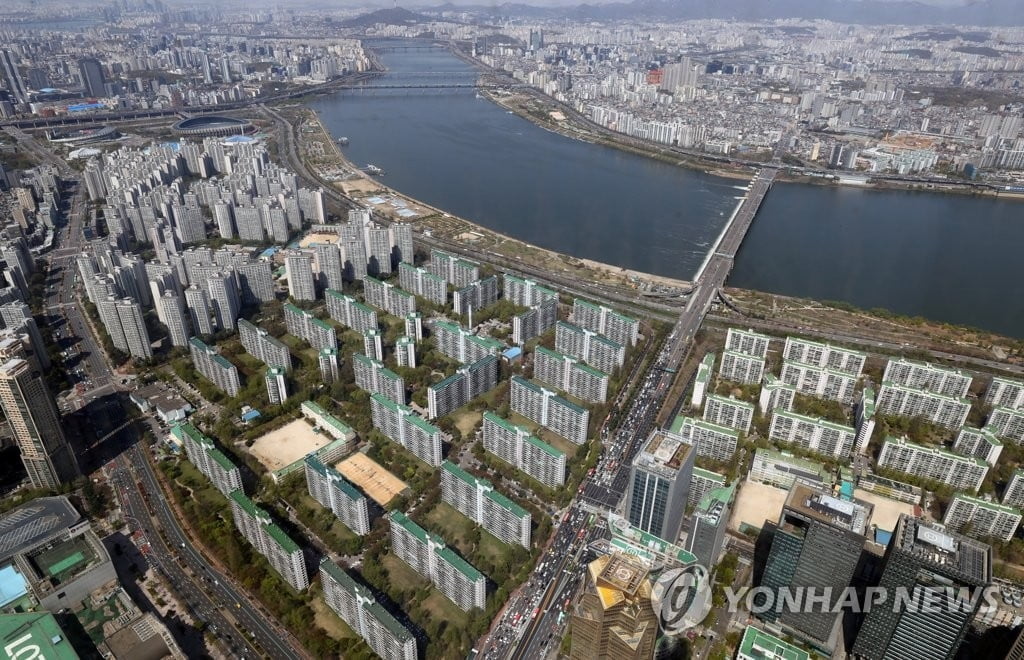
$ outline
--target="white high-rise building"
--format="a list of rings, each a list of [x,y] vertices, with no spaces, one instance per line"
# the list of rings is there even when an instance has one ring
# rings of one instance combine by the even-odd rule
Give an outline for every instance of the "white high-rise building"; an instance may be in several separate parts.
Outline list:
[[[333,513],[348,529],[361,536],[368,534],[370,530],[368,499],[333,468],[326,465],[313,453],[304,458],[304,467],[308,492],[318,502]]]
[[[509,544],[517,544],[529,549],[531,540],[531,523],[532,517],[528,512],[494,489],[493,485],[487,480],[474,477],[450,461],[444,461],[441,466],[442,500],[477,524],[481,526],[502,542]]]
[[[316,301],[316,287],[313,272],[313,257],[308,254],[294,254],[286,257],[285,262],[290,297],[299,301]]]
[[[964,371],[940,366],[928,363],[918,362],[901,358],[888,361],[883,377],[883,382],[889,382],[906,388],[926,391],[930,393],[960,399],[966,397],[972,381],[972,376]]]
[[[186,347],[191,333],[191,329],[185,307],[182,302],[181,297],[168,290],[162,297],[156,299],[157,307],[159,315],[168,329],[168,333],[172,345],[178,347]]]
[[[992,537],[1007,542],[1013,538],[1022,520],[1022,515],[1019,509],[958,493],[954,497],[947,510],[942,522],[949,530],[978,538]]]
[[[309,581],[302,549],[274,522],[268,513],[260,508],[239,489],[231,493],[229,498],[236,527],[247,541],[251,544],[264,556],[279,575],[297,591],[304,591],[309,585]]]
[[[207,286],[212,310],[218,329],[225,330],[235,330],[240,310],[240,300],[233,272],[218,272],[207,277]]]
[[[955,397],[901,385],[884,380],[877,401],[877,409],[879,413],[909,417],[921,416],[934,423],[950,429],[958,429],[964,426],[971,407],[969,399]]]
[[[186,303],[189,313],[189,318],[196,335],[204,336],[213,334],[214,330],[207,298],[206,292],[197,286],[192,286],[185,291],[185,297]]]
[[[487,410],[483,415],[483,442],[484,448],[505,462],[515,467],[549,488],[557,488],[565,483],[566,461],[565,454],[532,435],[527,428],[515,425]]]
[[[401,336],[396,340],[395,353],[398,366],[412,368],[416,368],[416,361],[415,342],[410,336]]]
[[[574,302],[573,311],[573,319],[576,324],[588,330],[599,333],[616,343],[627,346],[634,346],[639,336],[639,321],[619,313],[606,306],[596,305],[585,300],[577,298]]]
[[[707,394],[703,416],[704,420],[718,425],[736,429],[744,433],[748,433],[753,420],[754,410],[754,405],[731,397],[724,397],[712,394]]]
[[[904,438],[887,437],[883,443],[878,460],[878,466],[895,470],[948,485],[954,489],[977,492],[989,470],[989,465],[980,459],[962,456],[939,448],[915,444]]]
[[[576,444],[583,444],[586,440],[589,422],[589,411],[559,396],[554,392],[514,375],[511,380],[511,410],[548,429]]]

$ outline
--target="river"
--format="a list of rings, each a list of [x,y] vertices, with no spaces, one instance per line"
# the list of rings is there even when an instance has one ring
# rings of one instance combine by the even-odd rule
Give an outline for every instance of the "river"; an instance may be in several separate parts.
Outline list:
[[[399,191],[487,227],[549,249],[654,274],[690,280],[738,200],[740,183],[553,134],[478,97],[472,89],[341,91],[310,103],[335,137],[348,136],[347,157],[361,165],[372,163],[386,170],[386,183]],[[883,307],[896,313],[973,326],[1024,338],[1024,258],[1024,207],[1020,203],[950,195],[777,183],[766,199],[739,254],[728,285],[796,296],[845,301],[866,308]],[[472,67],[441,49],[384,53],[380,58],[390,71],[378,84],[468,82],[476,79]]]

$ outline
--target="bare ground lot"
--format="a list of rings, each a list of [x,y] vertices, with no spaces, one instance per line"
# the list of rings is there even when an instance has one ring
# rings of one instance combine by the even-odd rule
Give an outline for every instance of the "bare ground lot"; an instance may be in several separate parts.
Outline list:
[[[729,525],[729,529],[736,531],[740,529],[742,523],[758,528],[762,528],[765,520],[777,521],[786,499],[788,492],[773,486],[749,481],[742,481],[738,492]]]
[[[302,419],[298,419],[278,429],[257,438],[249,451],[270,471],[276,471],[301,459],[310,453],[326,445],[332,440],[331,436],[315,432],[308,422]]]
[[[875,524],[881,529],[889,531],[894,530],[897,521],[901,513],[906,513],[911,516],[915,515],[913,505],[888,498],[857,488],[854,493],[854,497],[874,505],[870,521]]]

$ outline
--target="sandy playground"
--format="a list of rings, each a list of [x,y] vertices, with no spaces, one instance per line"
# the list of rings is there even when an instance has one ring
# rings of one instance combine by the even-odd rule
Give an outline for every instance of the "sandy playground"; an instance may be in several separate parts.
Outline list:
[[[874,505],[870,522],[874,524],[879,528],[888,531],[893,531],[901,513],[905,513],[914,516],[914,505],[891,499],[862,489],[855,489],[854,497]]]
[[[325,434],[315,432],[310,424],[303,419],[298,419],[278,429],[259,437],[248,450],[270,471],[274,472],[304,458],[308,454],[328,444],[333,439]]]
[[[743,523],[756,528],[763,528],[765,520],[778,521],[787,496],[789,492],[766,484],[745,480],[740,483],[740,488],[735,501],[729,524],[729,530],[738,531]]]

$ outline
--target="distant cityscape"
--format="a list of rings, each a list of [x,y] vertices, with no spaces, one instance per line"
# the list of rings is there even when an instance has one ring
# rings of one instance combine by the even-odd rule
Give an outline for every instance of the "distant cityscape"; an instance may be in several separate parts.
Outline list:
[[[154,0],[124,0],[104,6],[15,4],[0,10],[0,411],[0,626],[6,658],[163,657],[594,659],[1024,658],[1024,344],[967,328],[727,287],[734,263],[766,197],[785,176],[834,177],[855,185],[880,174],[901,182],[970,181],[1013,193],[1024,169],[1023,28],[847,25],[820,20],[567,21],[549,10],[466,8],[342,10],[183,7]],[[646,156],[667,149],[748,179],[691,283],[659,278],[536,248],[427,205],[385,185],[381,168],[356,165],[306,102],[386,74],[380,55],[400,49],[444,49],[478,67],[477,96],[554,130],[594,141],[612,131]],[[443,99],[450,81],[443,74],[420,86]]]

